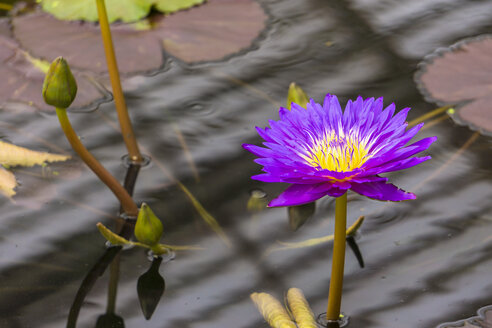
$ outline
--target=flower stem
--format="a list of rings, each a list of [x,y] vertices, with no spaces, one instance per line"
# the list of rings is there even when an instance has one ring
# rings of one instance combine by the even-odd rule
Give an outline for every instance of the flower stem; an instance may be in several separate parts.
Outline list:
[[[142,162],[142,158],[134,133],[128,112],[121,85],[119,73],[113,45],[111,33],[110,29],[104,0],[96,0],[100,27],[106,57],[107,65],[117,113],[123,138],[125,143],[131,160],[138,163]]]
[[[347,193],[344,194],[336,199],[335,210],[335,225],[334,242],[332,264],[332,272],[331,276],[327,311],[326,318],[329,321],[338,321],[340,314],[343,280],[345,256],[347,209]]]
[[[125,213],[130,216],[138,216],[138,207],[125,189],[121,185],[97,160],[85,147],[81,142],[73,129],[67,116],[66,109],[60,108],[56,108],[56,112],[63,130],[72,147],[81,158],[98,177],[102,181],[106,184],[118,199]]]

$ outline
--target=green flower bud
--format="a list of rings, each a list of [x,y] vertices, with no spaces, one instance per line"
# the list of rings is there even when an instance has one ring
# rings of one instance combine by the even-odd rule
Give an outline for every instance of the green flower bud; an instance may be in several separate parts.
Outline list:
[[[143,203],[141,207],[138,215],[134,233],[138,241],[144,244],[151,246],[156,245],[159,241],[162,235],[163,231],[163,226],[161,222],[153,212],[147,204]]]
[[[64,58],[58,56],[51,64],[45,78],[43,85],[42,94],[45,101],[48,104],[58,108],[68,108],[75,99],[77,91],[77,83],[69,68],[68,64]]]
[[[301,106],[302,107],[306,107],[306,105],[309,101],[309,99],[306,93],[298,86],[293,82],[292,82],[289,87],[287,99],[287,107],[290,111],[291,107],[291,103],[293,102]]]

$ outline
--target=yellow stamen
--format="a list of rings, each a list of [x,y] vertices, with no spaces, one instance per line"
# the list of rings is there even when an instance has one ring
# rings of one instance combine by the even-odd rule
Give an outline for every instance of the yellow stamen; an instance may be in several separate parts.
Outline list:
[[[305,154],[300,154],[308,163],[314,167],[321,169],[327,169],[331,171],[344,172],[348,172],[360,167],[369,159],[367,147],[367,143],[358,139],[356,136],[346,135],[342,133],[338,135],[333,132],[330,134],[326,134],[321,138],[312,139],[313,143],[306,150]]]

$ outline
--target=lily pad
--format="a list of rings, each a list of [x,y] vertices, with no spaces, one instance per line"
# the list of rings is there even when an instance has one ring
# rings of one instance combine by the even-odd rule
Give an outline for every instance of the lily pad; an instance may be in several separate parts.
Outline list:
[[[137,24],[112,24],[113,40],[121,74],[134,74],[158,69],[164,64],[163,50],[187,63],[218,60],[248,47],[265,26],[266,16],[259,4],[252,0],[211,0],[205,5],[168,16],[160,15],[153,17],[152,21],[141,22]],[[45,13],[34,13],[12,18],[13,34],[26,51],[36,57],[49,60],[59,56],[65,57],[72,67],[99,73],[106,73],[105,56],[98,25],[90,23],[60,21]]]
[[[153,6],[158,10],[164,13],[172,13],[180,10],[187,9],[195,5],[203,3],[206,0],[105,0],[109,23],[118,20],[125,22],[135,22],[147,16]],[[96,22],[98,19],[96,0],[42,0],[41,3],[43,10],[62,20],[82,20]]]
[[[479,315],[474,321],[483,327],[488,328],[492,328],[492,306],[488,306],[483,308],[478,311],[478,315]]]
[[[60,55],[65,58],[72,69],[91,71],[99,74],[107,72],[106,60],[100,32],[98,25],[90,23],[72,22],[62,21],[42,12],[38,12],[12,18],[12,23],[14,36],[28,53],[36,57],[41,58],[49,62]],[[147,31],[139,31],[126,24],[117,24],[112,27],[113,41],[118,62],[120,73],[125,74],[145,72],[159,68],[163,64],[162,49],[153,35]],[[79,90],[84,88],[79,85]]]
[[[201,4],[205,2],[205,0],[151,0],[157,10],[167,14],[173,13],[180,10],[187,9],[193,6]]]
[[[162,43],[166,52],[188,63],[217,60],[240,51],[248,47],[264,28],[267,17],[260,5],[252,0],[210,0],[208,3],[192,10],[182,12],[166,17],[161,17],[154,29]]]
[[[455,322],[451,323],[445,323],[438,326],[437,328],[452,328],[456,327],[467,328],[492,328],[492,306],[487,306],[482,308],[478,312],[478,316]]]
[[[438,50],[425,58],[421,64],[415,78],[419,89],[427,100],[443,105],[454,105],[455,111],[450,113],[453,119],[458,123],[467,126],[484,134],[492,135],[492,90],[492,36],[487,35],[463,40],[447,48]]]
[[[42,99],[40,92],[47,64],[57,57],[62,56],[68,61],[78,83],[78,94],[71,108],[88,108],[108,100],[110,96],[103,85],[107,84],[107,69],[104,50],[98,25],[86,22],[62,21],[40,11],[11,18],[12,31],[3,28],[0,20],[0,60],[4,62],[0,70],[4,77],[0,83],[0,104],[10,101],[32,104],[38,108],[52,110]],[[156,15],[151,19],[134,24],[114,23],[112,27],[113,40],[120,71],[124,77],[146,72],[156,71],[165,64],[165,52],[187,63],[219,60],[249,47],[264,27],[267,17],[260,5],[253,0],[211,0],[202,6],[168,16]]]

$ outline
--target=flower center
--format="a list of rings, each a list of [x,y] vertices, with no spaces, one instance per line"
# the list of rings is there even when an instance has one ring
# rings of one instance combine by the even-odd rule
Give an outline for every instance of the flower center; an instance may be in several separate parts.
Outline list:
[[[320,138],[312,138],[313,144],[307,147],[306,154],[300,154],[311,166],[321,169],[326,169],[331,171],[344,172],[348,172],[360,167],[369,159],[368,152],[366,148],[366,142],[362,142],[355,136],[341,134],[340,132],[337,136],[333,131],[331,134],[326,134]]]

